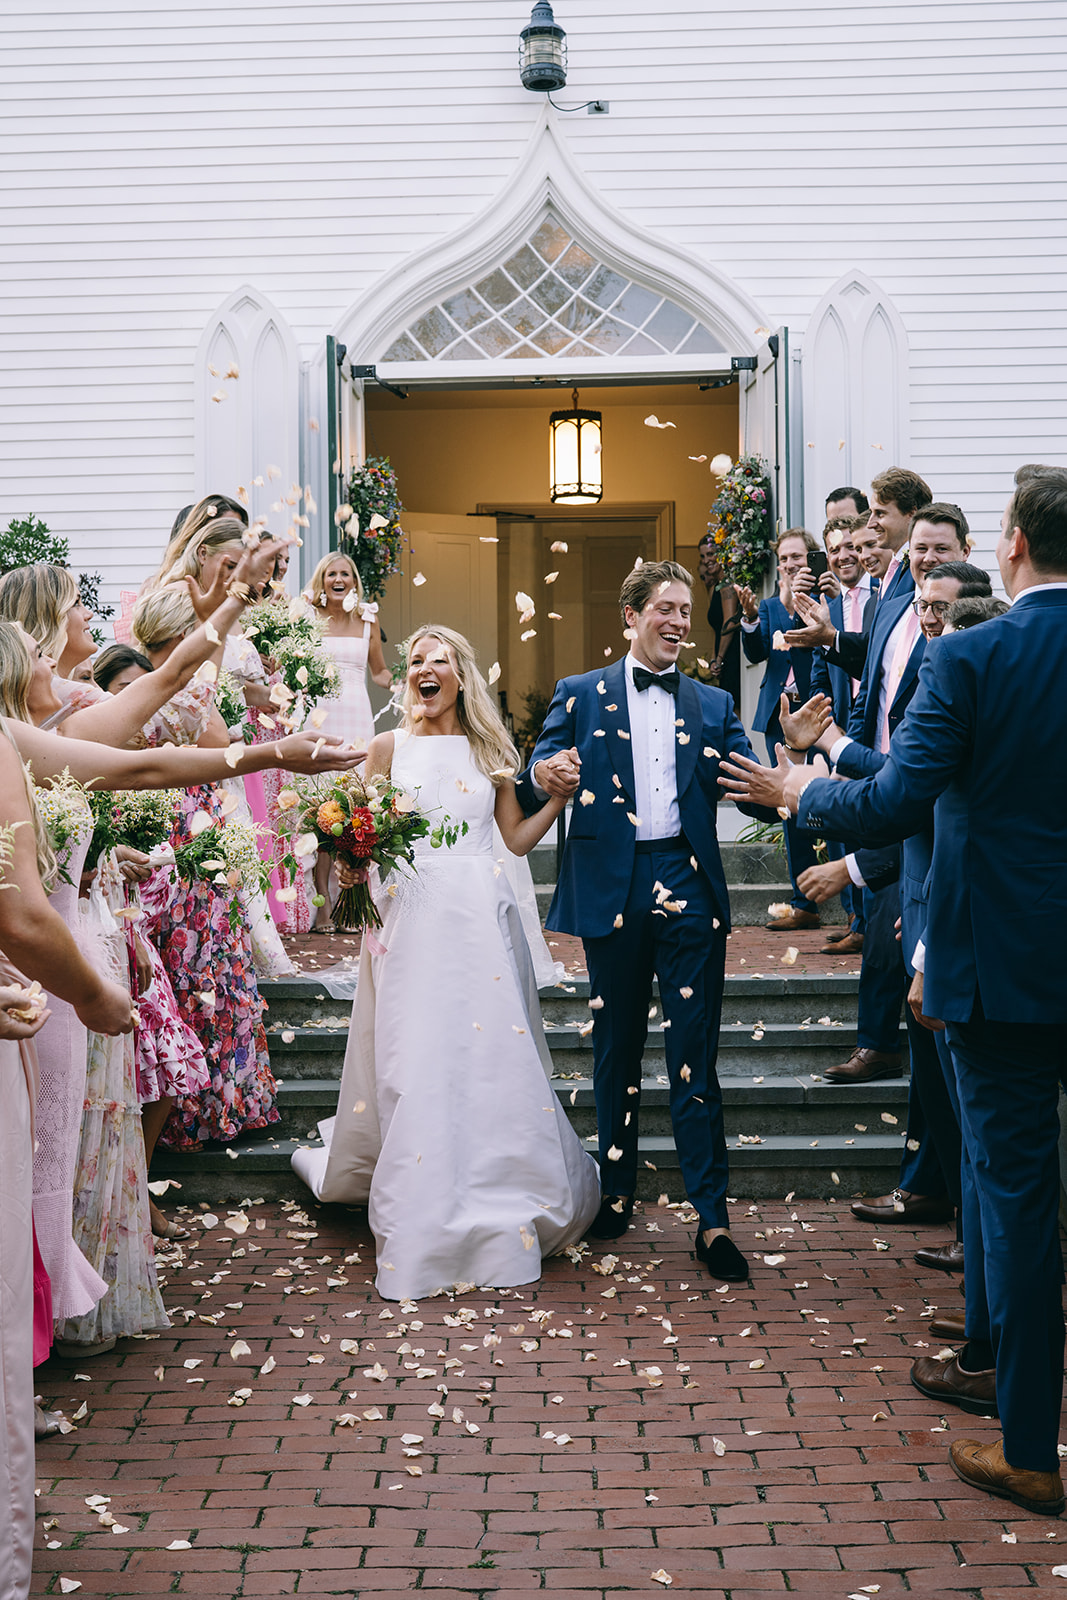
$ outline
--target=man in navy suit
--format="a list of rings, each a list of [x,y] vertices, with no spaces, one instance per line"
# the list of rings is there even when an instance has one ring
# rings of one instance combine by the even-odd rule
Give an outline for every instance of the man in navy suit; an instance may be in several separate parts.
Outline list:
[[[750,799],[778,794],[809,826],[850,832],[874,841],[904,838],[919,827],[932,801],[935,805],[935,838],[928,900],[923,1012],[945,1022],[956,1070],[964,1146],[964,1228],[968,1342],[950,1362],[962,1393],[967,1378],[993,1370],[1003,1439],[989,1444],[960,1439],[950,1448],[950,1464],[963,1481],[1035,1512],[1059,1516],[1065,1505],[1057,1448],[1063,1387],[1062,1261],[1059,1237],[1058,1092],[1067,1068],[1067,992],[1063,972],[1067,895],[1064,795],[1067,785],[1067,470],[1026,466],[1004,515],[996,557],[1012,609],[985,625],[930,642],[922,664],[920,686],[879,773],[854,783],[829,783],[806,767],[788,769],[777,788],[757,781],[741,786]]]
[[[777,539],[778,594],[758,602],[750,588],[738,588],[742,611],[742,649],[750,663],[766,662],[754,720],[755,729],[764,735],[769,753],[781,739],[780,709],[783,693],[795,708],[809,699],[812,658],[810,649],[787,650],[782,643],[784,633],[794,626],[795,593],[809,593],[815,581],[808,565],[808,553],[817,547],[813,536],[803,528],[791,528]],[[814,841],[799,834],[791,820],[784,824],[786,858],[792,886],[791,910],[765,924],[772,931],[787,932],[820,927],[818,908],[798,889],[798,876],[815,862]]]
[[[830,577],[838,587],[838,592],[829,594],[826,603],[835,632],[865,633],[873,618],[879,581],[861,562],[852,539],[855,531],[866,528],[866,517],[856,516],[829,520],[823,532]],[[842,666],[828,661],[825,652],[817,648],[812,651],[811,692],[825,694],[832,703],[835,723],[846,727],[859,683]],[[831,932],[820,953],[843,956],[862,952],[864,929],[862,894],[849,880],[841,885],[840,897],[849,922],[844,932]],[[826,841],[830,860],[842,860],[846,852],[838,841]],[[878,545],[888,566],[889,551]],[[869,533],[872,543],[881,538],[877,533]],[[824,897],[813,897],[821,904]]]
[[[954,1207],[960,1205],[960,1130],[951,1065],[939,1055],[935,1038],[910,1009],[906,1011],[911,1064],[907,1136],[897,1188],[890,1195],[852,1202],[854,1215],[882,1226],[900,1220],[922,1220],[918,1212],[949,1212],[946,1195]],[[928,876],[933,844],[933,810],[922,828],[898,846],[874,851],[860,849],[846,855],[841,868],[832,863],[814,868],[804,886],[816,899],[829,898],[845,874],[868,891],[885,925],[874,936],[888,983],[894,976],[892,1025],[899,1028],[899,997],[902,984],[914,976],[913,955],[924,931]],[[949,606],[960,597],[992,596],[988,576],[982,569],[959,560],[932,567],[924,577],[915,607],[925,642],[941,635]],[[839,776],[863,776],[880,769],[888,754],[858,745],[833,724],[817,740],[820,749],[834,753]],[[962,1252],[954,1245],[921,1250],[920,1262],[947,1270],[962,1269]],[[872,982],[882,984],[881,973],[874,979],[868,962],[861,980],[861,1003],[869,1026]],[[791,750],[808,742],[810,736],[791,723],[789,730]],[[927,542],[926,530],[918,526],[914,540],[916,549]],[[899,914],[902,939],[895,939],[893,923]],[[938,506],[923,509],[927,519],[940,515]],[[959,525],[962,539],[968,532],[965,522]],[[831,1069],[831,1078],[846,1069]]]
[[[873,480],[871,488],[872,501],[867,526],[891,553],[880,586],[878,605],[883,605],[914,589],[907,542],[915,512],[932,501],[932,492],[920,475],[907,469],[893,467]],[[869,635],[837,631],[831,626],[825,605],[820,605],[811,597],[802,594],[796,605],[804,628],[795,631],[787,642],[791,645],[821,646],[827,650],[828,659],[847,670],[854,679],[861,676],[866,657]]]
[[[876,771],[915,691],[925,640],[913,602],[915,588],[933,568],[947,561],[964,561],[969,537],[968,522],[958,507],[937,501],[914,514],[908,543],[910,587],[886,603],[879,597],[870,634],[870,646],[844,738],[832,749],[833,760],[846,759],[848,776]],[[865,940],[859,994],[857,1046],[848,1060],[826,1070],[828,1081],[853,1084],[903,1076],[898,1030],[908,977],[893,930],[899,911],[899,883],[876,890],[864,889]],[[927,1144],[914,1164],[898,1192],[867,1202],[863,1215],[880,1223],[948,1220],[953,1208]]]
[[[691,579],[686,569],[671,561],[635,567],[623,584],[619,605],[631,643],[630,654],[607,667],[559,682],[528,770],[518,779],[519,798],[528,812],[537,808],[546,794],[576,794],[548,927],[582,937],[588,966],[593,1020],[594,1077],[603,1203],[592,1234],[618,1238],[629,1226],[637,1180],[641,1067],[654,976],[658,976],[673,1129],[685,1189],[699,1217],[695,1251],[715,1276],[744,1282],[749,1265],[730,1238],[726,1199],[728,1164],[716,1062],[730,905],[715,832],[720,758],[752,749],[727,693],[679,674],[676,660],[691,628]]]

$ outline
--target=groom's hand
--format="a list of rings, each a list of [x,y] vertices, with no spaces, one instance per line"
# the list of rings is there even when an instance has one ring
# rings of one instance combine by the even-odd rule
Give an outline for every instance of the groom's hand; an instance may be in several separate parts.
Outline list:
[[[573,747],[536,763],[531,774],[536,784],[552,798],[570,799],[576,792],[580,781],[581,760],[577,749]]]

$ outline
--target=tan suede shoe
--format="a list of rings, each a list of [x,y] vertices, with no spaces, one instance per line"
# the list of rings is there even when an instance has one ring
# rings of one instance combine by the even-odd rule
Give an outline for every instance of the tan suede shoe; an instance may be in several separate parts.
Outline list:
[[[1037,1471],[1014,1468],[1004,1460],[1002,1441],[984,1445],[973,1439],[962,1439],[955,1442],[949,1449],[950,1465],[961,1480],[980,1490],[1011,1501],[1022,1508],[1038,1514],[1058,1516],[1063,1512],[1065,1503],[1063,1482],[1059,1471]]]

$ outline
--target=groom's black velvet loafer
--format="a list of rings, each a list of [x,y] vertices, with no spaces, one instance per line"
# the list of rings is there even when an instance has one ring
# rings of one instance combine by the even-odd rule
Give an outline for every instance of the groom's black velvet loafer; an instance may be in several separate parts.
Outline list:
[[[632,1217],[634,1206],[634,1197],[614,1196],[604,1196],[597,1216],[586,1231],[590,1237],[601,1239],[615,1239],[623,1235],[627,1230]]]
[[[717,1235],[709,1245],[704,1242],[702,1229],[698,1229],[695,1238],[695,1250],[698,1260],[706,1265],[710,1275],[726,1282],[737,1283],[747,1282],[750,1277],[750,1268],[746,1259],[728,1235]]]

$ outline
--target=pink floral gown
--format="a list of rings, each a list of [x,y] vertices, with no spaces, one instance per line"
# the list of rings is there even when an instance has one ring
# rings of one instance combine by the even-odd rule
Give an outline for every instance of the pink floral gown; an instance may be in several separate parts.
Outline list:
[[[229,916],[232,894],[203,879],[190,883],[179,881],[170,867],[158,868],[140,890],[146,927],[159,949],[182,1018],[195,1033],[204,1050],[210,1081],[207,1089],[179,1096],[161,1140],[172,1148],[194,1151],[204,1139],[230,1142],[247,1130],[265,1128],[279,1120],[260,997],[252,956],[247,917],[237,918],[231,930]],[[207,718],[202,684],[177,694],[145,730],[151,744],[196,742]],[[217,784],[186,788],[170,841],[176,849],[189,842],[191,817],[202,810],[221,822],[223,791]]]

